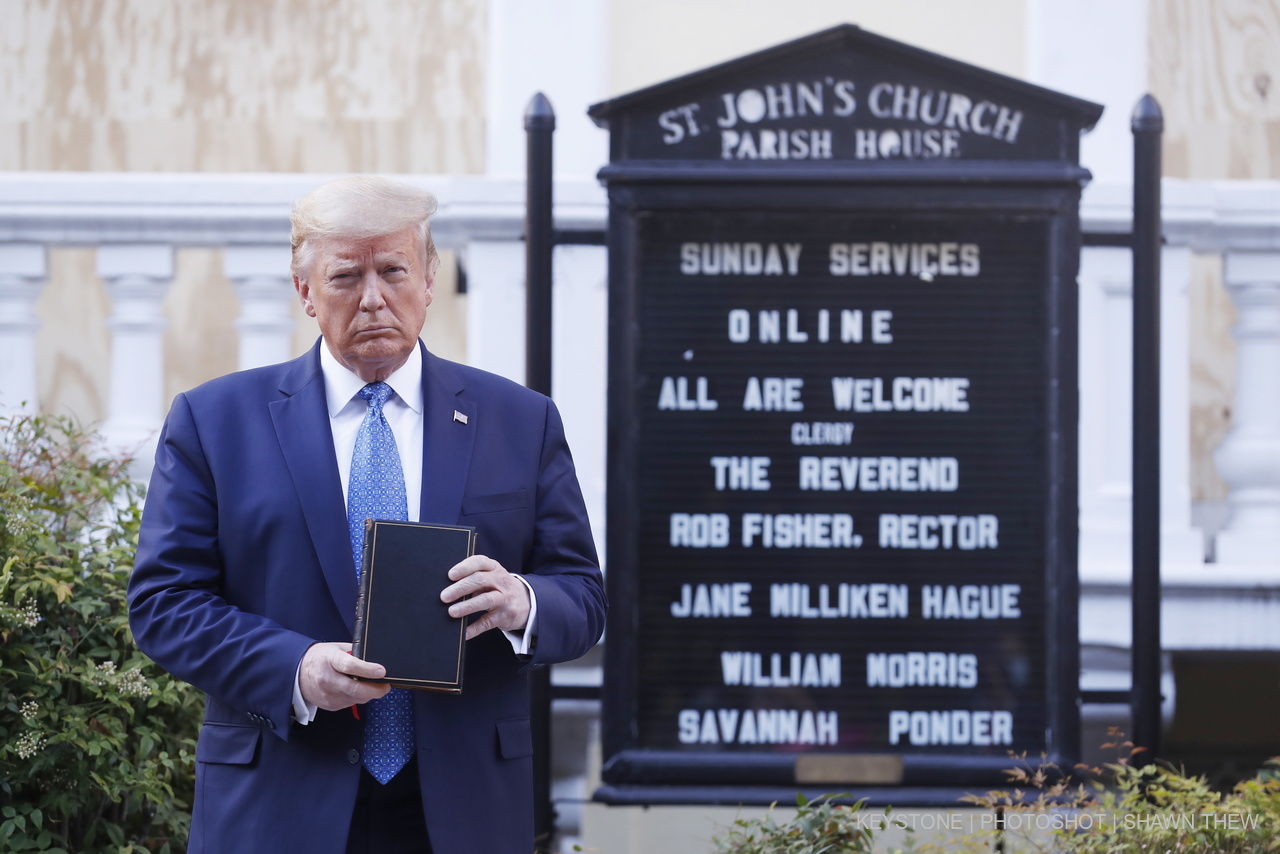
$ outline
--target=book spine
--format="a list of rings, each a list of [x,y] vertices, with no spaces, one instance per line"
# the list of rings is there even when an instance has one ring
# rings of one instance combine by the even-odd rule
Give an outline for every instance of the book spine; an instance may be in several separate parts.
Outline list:
[[[374,533],[374,520],[366,519],[357,599],[353,641],[353,656],[363,660],[369,599]]]

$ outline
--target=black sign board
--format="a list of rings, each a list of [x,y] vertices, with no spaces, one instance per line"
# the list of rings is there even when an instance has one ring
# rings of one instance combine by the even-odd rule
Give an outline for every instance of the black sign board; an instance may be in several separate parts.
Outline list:
[[[1080,246],[1078,136],[1099,118],[1099,107],[910,48],[847,25],[596,106],[590,114],[611,130],[611,163],[601,173],[610,190],[610,318],[608,568],[612,608],[606,656],[604,801],[768,800],[798,789],[997,783],[1011,750],[1071,761],[1077,749],[1075,276]]]

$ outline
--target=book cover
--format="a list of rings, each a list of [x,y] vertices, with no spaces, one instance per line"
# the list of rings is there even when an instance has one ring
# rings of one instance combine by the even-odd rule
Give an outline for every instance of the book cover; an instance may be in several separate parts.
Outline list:
[[[352,653],[362,659],[379,663],[387,669],[386,682],[401,687],[461,694],[465,651],[465,620],[449,617],[447,605],[440,600],[440,592],[451,583],[446,575],[452,566],[475,553],[476,535],[474,528],[436,524],[367,519]]]

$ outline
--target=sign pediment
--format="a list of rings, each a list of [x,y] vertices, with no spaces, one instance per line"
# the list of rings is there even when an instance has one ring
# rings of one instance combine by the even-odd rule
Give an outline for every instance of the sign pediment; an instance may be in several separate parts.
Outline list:
[[[843,162],[860,165],[981,161],[1053,161],[1077,164],[1080,134],[1095,125],[1103,107],[872,34],[854,25],[844,25],[594,105],[588,115],[611,132],[611,161],[699,161],[777,166]]]

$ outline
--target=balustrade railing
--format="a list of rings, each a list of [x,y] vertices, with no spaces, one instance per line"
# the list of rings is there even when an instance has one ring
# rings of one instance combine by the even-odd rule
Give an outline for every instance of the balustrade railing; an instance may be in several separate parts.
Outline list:
[[[1165,180],[1164,202],[1162,429],[1162,521],[1166,585],[1280,588],[1280,182],[1193,182]],[[132,448],[153,440],[163,416],[165,299],[173,279],[176,248],[218,247],[240,309],[234,328],[243,369],[293,355],[294,297],[288,269],[288,204],[325,179],[319,175],[215,175],[64,173],[2,173],[0,177],[0,406],[39,406],[38,361],[55,355],[38,351],[36,304],[48,275],[48,250],[58,246],[94,246],[98,272],[111,300],[107,412],[102,428],[110,441]],[[1080,465],[1081,571],[1085,589],[1128,584],[1130,311],[1129,255],[1125,249],[1090,247],[1083,252],[1080,276],[1081,428]],[[405,176],[436,193],[442,203],[434,227],[439,246],[457,251],[467,273],[467,361],[519,380],[523,375],[523,183],[477,176]],[[1231,430],[1216,453],[1217,470],[1230,488],[1227,517],[1212,551],[1192,522],[1188,287],[1193,253],[1222,256],[1225,283],[1239,317],[1235,327],[1237,380]],[[578,433],[579,463],[597,523],[603,518],[605,254],[598,246],[557,249],[556,395]],[[555,186],[557,228],[602,228],[607,209],[604,193],[592,182],[564,181]],[[1081,212],[1086,232],[1129,230],[1129,188],[1097,184],[1086,189]],[[1114,630],[1098,622],[1099,637]],[[1266,633],[1259,643],[1280,645]]]

